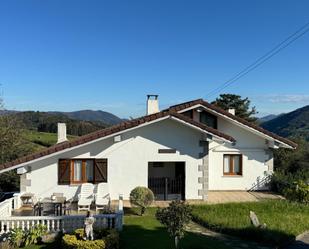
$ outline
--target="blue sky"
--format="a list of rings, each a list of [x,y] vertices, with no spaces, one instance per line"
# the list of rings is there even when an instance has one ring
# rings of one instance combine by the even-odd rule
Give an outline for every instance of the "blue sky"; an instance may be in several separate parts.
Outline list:
[[[46,0],[28,1],[2,0],[0,4],[0,81],[2,94],[7,109],[24,110],[59,110],[68,111],[84,109],[99,109],[109,111],[123,117],[144,115],[146,94],[151,93],[159,94],[161,107],[197,98],[205,98],[208,93],[265,53],[303,25],[309,21],[309,1],[234,0],[220,1],[99,1],[68,1]],[[273,58],[220,93],[235,93],[250,98],[262,115],[269,113],[282,113],[309,104],[309,32]],[[207,99],[212,101],[219,93]]]

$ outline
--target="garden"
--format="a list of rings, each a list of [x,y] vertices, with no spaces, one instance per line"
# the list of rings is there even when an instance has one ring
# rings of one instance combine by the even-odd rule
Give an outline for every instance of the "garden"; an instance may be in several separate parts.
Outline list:
[[[148,188],[138,187],[131,192],[130,201],[134,207],[125,209],[123,230],[119,233],[114,230],[94,230],[94,236],[89,240],[85,240],[85,233],[83,228],[75,230],[72,234],[66,234],[47,240],[46,228],[41,225],[34,227],[28,231],[14,230],[9,234],[6,242],[0,248],[13,248],[22,247],[27,249],[50,248],[80,249],[85,248],[127,249],[154,248],[180,248],[184,249],[211,248],[223,249],[228,248],[242,248],[236,244],[232,245],[214,236],[205,235],[190,229],[189,224],[195,223],[206,229],[239,238],[239,245],[243,245],[248,240],[254,241],[263,246],[276,247],[282,246],[291,241],[298,235],[309,230],[309,205],[304,201],[274,200],[263,200],[258,202],[238,203],[190,205],[181,201],[172,201],[168,207],[162,208],[149,207],[154,199],[153,194]],[[250,210],[254,212],[263,226],[255,226],[249,216]]]

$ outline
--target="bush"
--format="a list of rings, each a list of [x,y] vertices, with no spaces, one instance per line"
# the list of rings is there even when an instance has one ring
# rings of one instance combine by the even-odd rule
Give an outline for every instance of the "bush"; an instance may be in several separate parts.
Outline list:
[[[159,221],[159,222],[167,227],[168,232],[172,238],[173,237],[174,237],[175,243],[175,248],[178,248],[178,245],[179,239],[183,237],[185,233],[185,226],[191,219],[191,215],[192,209],[189,205],[184,202],[180,201],[172,201],[169,205],[169,207],[161,209],[158,209],[156,213],[156,217]]]
[[[20,228],[15,228],[17,229],[13,229],[9,232],[8,237],[11,244],[12,245],[17,248],[21,246],[24,240],[24,235],[25,235],[23,230]]]
[[[46,234],[47,228],[46,226],[39,224],[26,231],[24,231],[20,228],[10,230],[9,237],[10,243],[16,247],[25,246],[32,245],[30,244],[35,244],[41,241],[43,236]]]
[[[99,240],[92,240],[94,241],[89,240],[83,241],[85,240],[79,240],[76,235],[72,235],[67,234],[62,237],[63,242],[63,247],[66,249],[106,249],[105,244],[103,239]]]
[[[142,215],[145,213],[146,208],[152,204],[154,200],[154,195],[152,191],[146,187],[137,187],[133,189],[130,194],[130,199],[131,205],[139,207]]]
[[[273,175],[271,181],[271,186],[272,190],[281,194],[289,200],[294,201],[296,201],[302,203],[309,203],[309,185],[304,181],[308,178],[307,176],[304,172],[300,172],[293,174],[289,173],[285,174],[284,172],[280,171],[273,173]]]
[[[83,240],[84,233],[84,229],[80,228],[82,229],[76,229],[73,235],[67,234],[63,236],[62,240],[63,248],[68,249],[118,249],[119,247],[119,235],[117,231],[113,230],[95,230],[94,233],[96,239],[92,241],[90,240]]]
[[[302,203],[308,204],[309,202],[309,184],[306,183],[300,180],[295,182],[291,185],[291,186],[284,189],[284,195],[288,200],[295,201]]]

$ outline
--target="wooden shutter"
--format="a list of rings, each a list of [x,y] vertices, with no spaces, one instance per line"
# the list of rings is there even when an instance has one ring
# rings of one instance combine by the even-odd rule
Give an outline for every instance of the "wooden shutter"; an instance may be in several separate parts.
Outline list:
[[[107,182],[107,159],[95,159],[94,170],[94,183],[96,183]]]
[[[70,184],[70,160],[66,159],[59,159],[58,164],[58,184],[61,185],[65,185]]]

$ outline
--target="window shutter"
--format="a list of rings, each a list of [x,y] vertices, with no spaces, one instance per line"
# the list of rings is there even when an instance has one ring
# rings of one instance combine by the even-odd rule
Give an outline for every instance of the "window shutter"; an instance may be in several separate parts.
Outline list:
[[[94,183],[108,182],[107,181],[107,159],[95,159],[94,172]]]
[[[59,159],[58,164],[58,184],[61,185],[65,185],[70,184],[70,160],[64,159]]]

